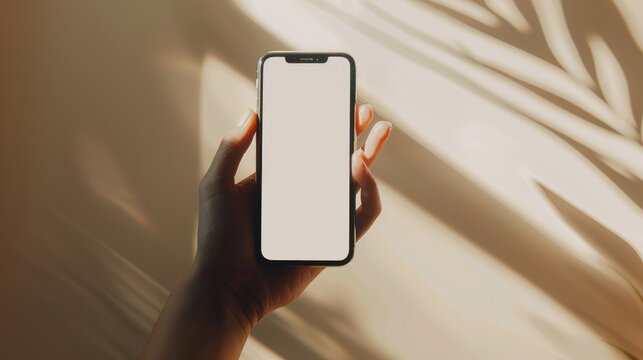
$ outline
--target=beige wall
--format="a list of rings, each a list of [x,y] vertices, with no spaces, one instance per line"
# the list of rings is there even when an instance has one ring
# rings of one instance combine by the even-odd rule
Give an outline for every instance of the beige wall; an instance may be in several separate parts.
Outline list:
[[[385,212],[357,248],[355,259],[347,267],[325,271],[300,300],[269,317],[257,328],[243,354],[247,358],[517,358],[614,359],[643,356],[643,265],[643,152],[641,145],[643,80],[643,7],[639,0],[495,0],[211,1],[69,1],[2,4],[1,19],[2,217],[0,356],[4,358],[133,358],[138,354],[173,282],[189,267],[193,250],[198,181],[221,138],[245,108],[255,104],[254,77],[257,58],[267,50],[308,49],[348,51],[357,61],[358,98],[374,105],[378,118],[392,121],[396,129],[374,171],[380,180]],[[252,172],[254,158],[250,153],[242,165],[240,177]]]

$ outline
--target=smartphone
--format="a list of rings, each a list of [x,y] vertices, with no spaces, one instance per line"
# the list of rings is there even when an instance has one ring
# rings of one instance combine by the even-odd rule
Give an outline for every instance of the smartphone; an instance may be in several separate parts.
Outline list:
[[[256,151],[258,218],[258,235],[255,247],[258,259],[263,262],[297,265],[344,265],[353,257],[355,237],[354,221],[355,207],[354,187],[351,174],[351,156],[354,150],[355,92],[355,63],[352,57],[345,53],[301,52],[269,52],[260,58],[257,71],[258,119]]]

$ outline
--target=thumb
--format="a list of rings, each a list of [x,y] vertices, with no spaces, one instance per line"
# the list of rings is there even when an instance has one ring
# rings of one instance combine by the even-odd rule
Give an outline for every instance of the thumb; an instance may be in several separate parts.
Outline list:
[[[210,167],[204,176],[201,184],[202,190],[223,189],[228,188],[234,185],[234,177],[237,171],[241,159],[251,143],[256,130],[257,120],[257,114],[253,111],[248,109],[241,118],[239,124],[227,135],[222,140]]]

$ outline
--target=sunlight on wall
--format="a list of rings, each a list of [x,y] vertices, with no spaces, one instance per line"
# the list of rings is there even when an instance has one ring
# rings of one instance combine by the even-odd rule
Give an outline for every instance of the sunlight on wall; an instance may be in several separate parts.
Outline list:
[[[625,70],[601,35],[589,33],[585,39],[596,68],[596,78],[588,72],[586,53],[579,51],[569,29],[568,14],[561,1],[536,2],[530,18],[523,15],[524,3],[489,1],[487,7],[467,1],[337,1],[271,2],[243,0],[237,4],[269,31],[296,49],[328,49],[351,52],[358,65],[358,97],[373,104],[380,117],[393,122],[400,140],[420,145],[412,146],[391,141],[386,157],[374,169],[384,182],[385,213],[357,251],[357,258],[348,271],[330,270],[307,294],[350,316],[385,353],[395,357],[426,354],[430,343],[432,354],[468,358],[474,356],[540,358],[553,351],[567,358],[620,358],[612,346],[634,354],[642,351],[636,340],[643,332],[631,316],[643,321],[643,313],[637,293],[642,286],[640,256],[643,252],[643,213],[640,206],[643,153],[638,121],[632,107]],[[465,192],[460,200],[435,198],[430,187],[441,182],[430,178],[446,168],[469,186],[452,190]],[[533,33],[542,27],[541,46],[504,40],[491,34]],[[421,161],[401,161],[401,157],[426,158],[426,171],[402,165]],[[406,304],[389,318],[375,309],[387,309],[386,303]],[[624,187],[605,166],[638,184]],[[499,218],[495,225],[483,225],[467,217]],[[387,279],[386,291],[381,293],[367,274],[380,281]],[[403,181],[388,171],[404,172],[414,180]],[[456,267],[440,260],[457,256],[462,258]],[[512,338],[515,349],[503,342],[494,344],[494,338]],[[495,215],[477,211],[472,205],[491,208]],[[613,314],[603,301],[619,307],[623,310]],[[479,275],[487,273],[486,286],[480,287]],[[278,15],[286,10],[295,15],[286,19]],[[302,29],[301,18],[315,25]],[[440,226],[453,231],[434,235]],[[501,17],[511,24],[511,28],[502,27]],[[589,342],[598,347],[587,352]],[[518,353],[529,347],[529,356]],[[544,46],[552,53],[539,53]],[[412,317],[424,319],[408,323]]]
[[[522,33],[527,33],[532,31],[532,28],[527,19],[523,15],[513,0],[486,0],[485,2],[490,9],[511,24],[515,28]]]
[[[638,45],[641,51],[643,51],[643,24],[640,20],[640,14],[643,13],[643,3],[636,0],[615,0],[614,2],[621,14],[630,31],[633,38]]]
[[[138,226],[152,234],[157,231],[146,214],[135,194],[127,182],[127,180],[117,162],[114,154],[111,154],[109,149],[103,144],[99,138],[93,138],[88,133],[78,137],[77,153],[79,166],[82,170],[82,176],[93,193],[104,201],[114,206],[117,211],[121,211]]]

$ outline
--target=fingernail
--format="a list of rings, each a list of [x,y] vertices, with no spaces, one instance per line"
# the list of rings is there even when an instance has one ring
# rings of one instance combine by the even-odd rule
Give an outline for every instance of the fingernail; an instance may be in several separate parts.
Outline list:
[[[364,124],[369,117],[372,113],[372,106],[369,104],[364,104],[360,106],[359,111],[359,121],[360,125]]]
[[[250,109],[246,109],[246,110],[243,114],[238,124],[237,123],[237,127],[241,128],[246,127],[253,115],[253,111]]]
[[[374,130],[378,135],[383,133],[392,129],[392,125],[390,122],[386,121],[382,121],[378,122],[375,129]]]

